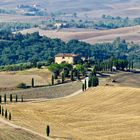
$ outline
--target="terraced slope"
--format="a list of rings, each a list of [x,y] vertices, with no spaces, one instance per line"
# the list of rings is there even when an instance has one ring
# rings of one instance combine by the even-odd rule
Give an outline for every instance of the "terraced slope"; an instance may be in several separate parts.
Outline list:
[[[12,111],[13,116],[13,123],[23,126],[40,133],[45,135],[45,128],[48,123],[51,127],[51,137],[54,139],[58,139],[62,140],[66,139],[85,140],[140,140],[140,89],[136,88],[103,86],[103,87],[94,88],[87,91],[82,94],[76,96],[71,98],[54,101],[40,102],[36,103],[14,104],[6,106]]]

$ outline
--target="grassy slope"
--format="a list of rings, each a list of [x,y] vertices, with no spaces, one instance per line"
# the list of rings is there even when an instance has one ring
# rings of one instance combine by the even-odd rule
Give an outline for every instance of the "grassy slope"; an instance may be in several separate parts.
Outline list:
[[[31,79],[34,78],[35,80],[35,84],[38,85],[46,85],[50,83],[51,79],[51,75],[52,75],[50,71],[47,70],[49,69],[31,69],[27,70],[14,72],[0,72],[0,88],[13,88],[17,86],[18,84],[23,82],[27,84],[27,85],[31,85]]]
[[[6,106],[12,111],[13,117],[13,123],[15,123],[26,127],[45,135],[44,131],[47,124],[50,124],[52,132],[52,137],[57,138],[63,139],[70,138],[84,140],[89,140],[93,139],[97,140],[102,139],[107,140],[111,139],[116,140],[136,140],[140,139],[140,107],[139,109],[140,103],[139,101],[140,97],[140,89],[135,88],[121,87],[110,87],[104,86],[102,87],[94,88],[87,91],[85,93],[68,99],[64,99],[55,101],[51,101],[36,103],[31,103],[21,104],[15,105],[15,104]]]
[[[0,140],[45,140],[45,139],[40,137],[36,135],[31,134],[25,131],[19,129],[13,128],[4,124],[0,122]]]

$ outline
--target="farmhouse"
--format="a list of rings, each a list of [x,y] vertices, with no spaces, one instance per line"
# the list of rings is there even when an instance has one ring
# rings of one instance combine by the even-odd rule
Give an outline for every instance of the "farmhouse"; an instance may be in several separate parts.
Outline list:
[[[74,54],[66,53],[68,54],[64,53],[59,53],[61,54],[57,54],[55,57],[55,63],[62,64],[60,63],[65,63],[74,64],[78,61],[81,60],[81,56],[78,54]]]

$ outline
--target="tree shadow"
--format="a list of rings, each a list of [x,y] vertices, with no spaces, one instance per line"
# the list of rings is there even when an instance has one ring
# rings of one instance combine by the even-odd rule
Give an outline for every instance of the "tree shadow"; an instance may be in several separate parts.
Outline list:
[[[50,136],[50,138],[56,139],[61,138],[59,139],[69,140],[73,140],[73,139],[69,137],[65,137],[55,136]]]

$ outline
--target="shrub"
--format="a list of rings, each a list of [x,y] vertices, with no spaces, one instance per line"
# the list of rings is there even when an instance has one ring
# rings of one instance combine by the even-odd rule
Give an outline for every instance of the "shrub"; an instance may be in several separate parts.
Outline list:
[[[17,85],[17,88],[26,89],[27,87],[26,83],[21,83]]]

